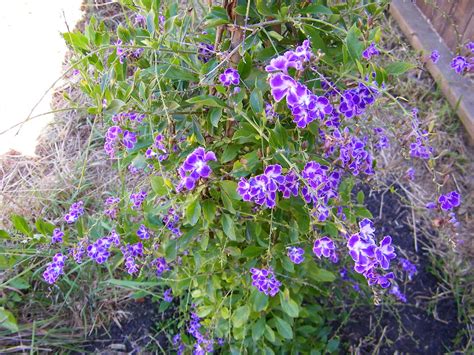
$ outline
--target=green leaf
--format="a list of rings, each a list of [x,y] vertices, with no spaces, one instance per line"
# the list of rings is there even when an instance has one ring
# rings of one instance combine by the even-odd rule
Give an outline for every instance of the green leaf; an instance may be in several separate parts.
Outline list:
[[[257,312],[260,312],[264,310],[268,307],[269,299],[269,297],[263,293],[262,292],[254,291],[251,296],[250,299],[252,306],[253,310]]]
[[[242,80],[246,79],[249,75],[251,71],[252,67],[252,61],[251,57],[249,53],[246,53],[239,63],[238,66],[238,71],[240,76]]]
[[[168,241],[165,245],[164,250],[165,248],[165,257],[168,262],[170,262],[176,259],[177,255],[178,248],[177,243],[177,239],[173,239],[175,240],[168,240]]]
[[[293,332],[290,324],[284,320],[278,317],[275,317],[277,331],[283,338],[288,339],[292,339],[293,337]]]
[[[200,217],[201,213],[201,206],[198,199],[195,199],[188,205],[186,209],[186,213],[187,223],[191,225],[192,226],[196,225]]]
[[[221,221],[224,233],[226,234],[229,239],[235,241],[236,239],[235,229],[235,225],[233,219],[227,214],[223,214],[222,217]]]
[[[12,332],[18,332],[18,328],[17,321],[13,314],[9,311],[5,309],[2,307],[0,307],[0,326],[9,330]]]
[[[359,191],[357,194],[357,198],[356,196],[357,201],[359,204],[363,204],[364,202],[365,196],[363,191]]]
[[[0,238],[3,239],[11,239],[10,235],[4,230],[0,230]]]
[[[396,76],[398,76],[416,67],[412,64],[407,62],[393,62],[395,63],[390,63],[385,69],[387,73]]]
[[[261,338],[265,331],[266,322],[264,317],[261,317],[261,318],[257,320],[258,321],[254,323],[252,327],[252,338],[255,342],[259,340]]]
[[[204,219],[210,224],[211,223],[212,223],[216,215],[216,206],[213,200],[204,200],[202,204],[202,211]]]
[[[346,45],[349,53],[354,62],[360,59],[362,52],[364,48],[363,42],[359,41],[359,37],[362,35],[360,30],[357,27],[355,23],[350,29],[348,32],[346,39]]]
[[[30,286],[28,282],[28,281],[23,278],[19,277],[17,277],[8,282],[9,285],[14,288],[21,290],[28,289]]]
[[[299,313],[299,308],[297,303],[289,297],[289,292],[283,293],[285,292],[280,292],[280,301],[283,311],[289,316],[293,318],[294,318],[298,317]]]
[[[311,266],[308,271],[308,275],[313,279],[319,282],[331,282],[335,280],[336,279],[335,275],[331,272],[327,270],[312,266]]]
[[[215,307],[213,306],[200,306],[197,311],[197,315],[202,318],[206,317],[207,316],[212,312],[215,311]]]
[[[251,94],[250,97],[250,105],[255,114],[258,115],[263,112],[263,101],[262,94],[260,90],[254,89]]]
[[[125,104],[125,102],[121,100],[117,99],[113,99],[107,107],[105,111],[105,113],[110,114],[114,114],[118,113]]]
[[[221,162],[224,163],[231,161],[236,157],[241,147],[242,146],[238,145],[230,144],[231,145],[226,145],[224,150],[221,156],[220,157]]]
[[[220,108],[214,108],[210,110],[209,115],[211,123],[213,127],[218,127],[218,124],[220,119],[222,115],[222,109]]]
[[[250,313],[250,309],[248,305],[244,305],[236,309],[232,317],[232,321],[233,325],[235,328],[239,328],[243,326],[247,321],[249,317]]]
[[[86,36],[79,32],[66,32],[68,33],[63,33],[63,37],[73,48],[77,49],[88,50],[89,48],[89,42]]]
[[[11,218],[14,226],[18,231],[26,235],[31,237],[32,235],[32,231],[25,218],[19,215],[13,215]]]
[[[267,340],[273,343],[274,341],[275,343],[276,338],[275,334],[272,328],[267,324],[265,326],[265,330],[264,335]]]
[[[152,176],[151,179],[151,186],[153,191],[159,196],[163,196],[167,194],[168,193],[168,189],[165,183],[165,181],[163,177],[159,176]]]
[[[207,95],[200,95],[187,100],[188,103],[204,106],[223,108],[227,106],[226,105],[224,101],[220,99],[213,96]]]

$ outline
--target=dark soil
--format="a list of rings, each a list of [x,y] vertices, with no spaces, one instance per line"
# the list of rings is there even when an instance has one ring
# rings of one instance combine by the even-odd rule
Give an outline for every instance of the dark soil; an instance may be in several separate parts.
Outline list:
[[[161,348],[166,349],[170,347],[168,340],[164,333],[155,327],[159,324],[163,324],[165,320],[173,317],[173,309],[172,305],[166,312],[160,312],[158,303],[152,302],[151,298],[145,298],[138,301],[132,301],[128,303],[125,310],[128,316],[119,322],[120,326],[113,322],[107,332],[102,332],[89,342],[84,350],[90,352],[104,354],[115,354],[119,353],[138,354],[143,354],[147,348],[157,349]]]
[[[414,249],[413,232],[407,222],[411,215],[410,210],[404,206],[397,195],[389,192],[383,193],[371,191],[367,188],[363,188],[366,198],[365,203],[373,215],[377,232],[379,236],[391,235],[397,250],[404,250],[411,261],[417,260],[418,272],[403,290],[407,298],[407,304],[387,305],[383,304],[379,306],[356,308],[342,332],[343,343],[347,344],[349,350],[353,351],[357,349],[363,353],[392,354],[396,353],[413,354],[443,354],[453,348],[453,342],[462,327],[457,320],[457,311],[455,299],[449,298],[432,300],[438,286],[437,280],[429,271],[431,263],[427,254],[421,246],[422,239],[418,235],[418,253]]]

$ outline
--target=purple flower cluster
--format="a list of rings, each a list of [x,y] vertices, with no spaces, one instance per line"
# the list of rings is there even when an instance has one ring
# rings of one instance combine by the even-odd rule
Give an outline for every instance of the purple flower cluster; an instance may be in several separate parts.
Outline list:
[[[433,50],[430,55],[430,58],[432,62],[436,64],[439,60],[440,56],[438,50]]]
[[[330,115],[333,111],[333,107],[328,99],[323,96],[318,96],[314,94],[304,85],[295,81],[293,78],[286,74],[278,73],[270,75],[269,81],[273,98],[278,102],[285,98],[288,107],[291,111],[293,116],[293,120],[299,128],[304,128],[312,122],[318,119],[323,120],[326,115]]]
[[[379,150],[389,148],[390,145],[389,140],[387,136],[384,132],[384,129],[379,127],[378,128],[374,128],[374,132],[377,136],[379,140],[375,145],[375,148]]]
[[[136,193],[132,193],[130,196],[130,202],[132,202],[132,209],[139,209],[146,198],[147,196],[147,192],[143,190],[139,191],[141,192]]]
[[[313,252],[320,260],[321,256],[331,259],[330,260],[335,263],[339,260],[338,259],[336,252],[336,247],[333,240],[328,237],[323,237],[314,241],[313,248]]]
[[[461,197],[459,193],[456,191],[452,191],[444,195],[440,195],[438,199],[438,203],[442,210],[447,211],[448,211],[460,206],[461,201]]]
[[[240,76],[237,70],[232,68],[228,68],[219,77],[220,82],[225,86],[238,85],[240,81]]]
[[[120,198],[110,197],[109,197],[105,200],[104,204],[108,207],[103,211],[105,215],[112,219],[116,219],[118,210],[118,205],[120,202]]]
[[[127,130],[123,130],[118,126],[110,126],[105,136],[104,149],[111,159],[115,157],[115,149],[118,142],[121,137],[122,139],[122,143],[128,150],[133,149],[137,141],[137,134],[131,131]]]
[[[274,119],[278,117],[278,115],[275,111],[273,105],[267,102],[265,105],[265,115],[268,121],[272,122]]]
[[[276,295],[279,291],[281,284],[276,278],[272,270],[270,269],[263,269],[251,268],[250,271],[252,275],[252,285],[258,289],[261,292],[272,297]]]
[[[74,223],[78,218],[84,214],[83,200],[78,202],[74,203],[70,206],[69,211],[64,217],[64,220],[69,224]]]
[[[67,257],[61,253],[57,253],[53,258],[51,262],[47,264],[46,269],[43,273],[43,276],[44,280],[50,284],[54,284],[57,280],[61,274],[64,274],[64,263]]]
[[[347,245],[350,255],[355,263],[354,270],[364,276],[367,280],[370,286],[377,284],[384,288],[388,288],[391,284],[390,280],[395,277],[392,272],[383,275],[378,271],[378,267],[384,270],[388,270],[390,266],[390,261],[396,257],[392,244],[392,240],[390,236],[385,236],[378,246],[375,241],[373,222],[368,219],[364,219],[359,224],[360,229],[358,233],[352,235],[348,240]]]
[[[114,43],[116,47],[116,54],[119,59],[119,61],[122,65],[124,63],[126,58],[128,57],[135,58],[135,59],[140,57],[144,50],[143,48],[138,48],[134,49],[130,48],[126,48],[122,47],[124,42],[120,39],[116,39],[118,40]],[[135,44],[131,41],[130,41],[129,45],[133,46]]]
[[[200,178],[207,179],[212,171],[208,164],[209,161],[217,161],[215,154],[211,151],[207,153],[204,148],[200,147],[195,149],[192,153],[190,153],[178,170],[181,180],[177,187],[177,191],[181,191],[184,187],[188,190],[192,190],[195,188],[196,184]]]
[[[433,148],[429,146],[427,137],[423,135],[419,135],[414,142],[410,144],[410,156],[414,158],[426,159],[430,159],[431,156],[433,152]]]
[[[282,55],[272,59],[270,62],[270,64],[265,67],[266,72],[270,73],[277,72],[282,72],[287,74],[289,68],[293,68],[299,71],[304,70],[304,64],[312,59],[313,55],[310,42],[309,40],[305,40],[302,45],[297,47],[295,51],[287,51]]]
[[[407,273],[409,281],[410,279],[411,281],[416,273],[417,273],[417,269],[415,265],[408,260],[403,258],[399,258],[399,263],[403,270]]]
[[[124,124],[128,121],[132,123],[136,123],[141,124],[145,118],[145,114],[142,113],[140,114],[136,112],[123,112],[115,114],[114,114],[111,119],[116,124]]]
[[[292,262],[296,264],[300,264],[305,260],[304,253],[304,249],[296,247],[288,247],[287,250],[287,254],[289,258],[291,261]]]
[[[214,55],[215,49],[213,45],[202,42],[198,44],[198,55],[197,57],[201,62],[206,63],[211,59],[212,59]]]
[[[139,238],[143,240],[151,238],[150,237],[150,232],[148,228],[145,225],[141,224],[136,233]]]
[[[402,293],[397,285],[393,285],[389,292],[391,294],[401,302],[406,304],[407,300],[406,296]]]
[[[112,243],[108,237],[104,237],[99,239],[95,242],[87,246],[87,253],[89,257],[99,264],[102,264],[107,261],[111,254],[110,254],[109,250]]]
[[[474,42],[470,41],[472,42],[470,42],[466,44],[466,48],[472,53],[470,54],[474,54]]]
[[[170,288],[168,289],[166,289],[163,294],[163,299],[164,301],[169,303],[173,301],[172,289]]]
[[[347,118],[351,118],[360,115],[364,113],[368,106],[372,105],[375,101],[379,94],[378,89],[373,85],[359,83],[357,87],[355,88],[345,90],[342,95],[340,104],[337,110]]]
[[[242,197],[244,201],[252,201],[261,206],[272,208],[276,205],[276,194],[279,187],[281,185],[285,182],[285,178],[281,173],[282,169],[281,166],[277,164],[278,165],[271,165],[266,168],[264,174],[252,177],[248,180],[242,177],[238,184],[237,191]]]
[[[53,234],[51,239],[51,243],[62,243],[63,241],[64,233],[60,228],[56,228],[53,230]]]
[[[369,60],[374,56],[378,56],[380,53],[378,49],[376,47],[374,42],[372,42],[362,53],[362,57],[367,60]]]
[[[452,59],[451,63],[451,67],[455,72],[459,74],[463,74],[465,71],[469,71],[471,66],[469,62],[465,57],[461,56],[457,56]]]
[[[181,336],[179,333],[172,337],[172,343],[175,348],[177,352],[177,355],[181,355],[184,354],[185,346],[183,342],[182,341]]]
[[[301,190],[302,198],[308,203],[313,203],[316,208],[327,205],[329,199],[339,196],[337,191],[340,181],[340,173],[336,171],[330,172],[328,167],[313,161],[309,161],[305,166],[301,174],[304,184]],[[322,217],[325,214],[321,214]]]
[[[167,159],[169,155],[168,152],[163,143],[164,138],[163,135],[159,134],[155,137],[155,140],[153,146],[148,148],[145,154],[146,159],[151,159],[156,158],[160,161],[163,161]]]
[[[74,261],[78,264],[81,264],[82,262],[83,257],[86,252],[86,241],[84,240],[80,240],[72,249],[71,247],[70,253],[73,257]]]
[[[163,221],[163,222],[167,229],[171,231],[176,237],[180,237],[182,234],[178,223],[180,219],[180,217],[179,213],[174,210],[176,209],[170,208],[169,209],[166,216],[164,216]]]
[[[132,275],[138,272],[140,268],[136,261],[136,257],[143,256],[143,244],[140,242],[135,244],[128,244],[122,248],[121,246],[121,251],[125,259],[125,266],[128,274]]]
[[[200,317],[194,312],[191,312],[191,317],[188,328],[188,333],[196,339],[196,342],[194,346],[193,353],[195,355],[204,355],[208,353],[212,353],[214,350],[214,340],[209,337],[202,334],[201,330],[202,326]]]
[[[170,270],[169,266],[166,261],[165,258],[161,257],[159,257],[152,261],[152,265],[155,266],[156,270],[156,274],[157,276],[161,276],[165,271],[169,271]]]

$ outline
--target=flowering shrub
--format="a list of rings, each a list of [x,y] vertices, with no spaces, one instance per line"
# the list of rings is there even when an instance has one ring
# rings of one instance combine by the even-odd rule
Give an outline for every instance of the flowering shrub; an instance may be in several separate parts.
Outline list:
[[[371,116],[381,100],[386,100],[388,79],[411,68],[407,63],[380,64],[374,60],[384,55],[376,19],[384,11],[380,1],[368,1],[364,8],[343,4],[331,7],[306,2],[278,1],[257,1],[227,9],[213,6],[202,28],[193,29],[192,18],[178,15],[176,3],[160,9],[155,1],[125,1],[136,13],[136,17],[113,33],[93,19],[83,33],[76,32],[64,36],[75,52],[74,65],[81,75],[80,84],[93,103],[88,111],[95,116],[107,158],[116,166],[121,183],[102,196],[103,211],[95,210],[97,201],[79,201],[71,205],[60,226],[53,226],[50,249],[57,252],[42,274],[46,282],[54,285],[74,264],[89,259],[101,267],[110,262],[115,277],[138,280],[157,279],[164,286],[163,302],[177,300],[184,319],[172,340],[178,354],[191,347],[195,353],[211,352],[218,347],[226,347],[237,353],[243,348],[272,352],[272,348],[295,352],[314,350],[333,352],[337,349],[337,339],[328,340],[326,320],[334,316],[324,307],[332,289],[342,281],[354,282],[354,288],[369,287],[377,293],[402,299],[392,267],[399,262],[413,275],[413,266],[407,259],[396,260],[398,254],[390,236],[378,236],[361,192],[355,200],[351,191],[357,179],[366,183],[377,171],[376,154],[390,145],[384,129],[370,126]],[[428,133],[418,127],[416,112],[405,117],[413,121],[413,131],[406,142],[406,158],[431,159]],[[459,195],[451,193],[438,199],[443,211],[459,206]]]

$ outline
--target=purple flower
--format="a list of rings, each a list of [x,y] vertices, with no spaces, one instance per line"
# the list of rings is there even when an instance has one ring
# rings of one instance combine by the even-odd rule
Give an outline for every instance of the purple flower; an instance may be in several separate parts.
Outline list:
[[[276,164],[267,166],[263,174],[253,177],[248,180],[242,177],[238,184],[237,191],[242,197],[244,201],[251,201],[261,206],[272,208],[276,206],[276,192],[285,188],[281,186],[285,184],[285,176],[281,174],[282,168],[280,165]]]
[[[53,231],[53,235],[51,241],[53,243],[61,243],[63,242],[64,232],[60,231],[62,230],[58,228],[55,228]]]
[[[439,60],[440,56],[438,50],[433,50],[430,55],[430,58],[432,62],[436,64]]]
[[[470,69],[470,65],[466,58],[462,56],[457,56],[451,60],[451,68],[457,72],[458,74],[462,74],[465,71]]]
[[[302,45],[297,47],[295,51],[287,51],[282,55],[272,59],[269,65],[266,66],[265,69],[268,73],[279,72],[287,73],[289,68],[294,68],[297,70],[303,70],[303,63],[310,61],[313,55],[309,40],[305,40]]]
[[[334,253],[336,248],[334,242],[328,237],[324,237],[319,239],[315,240],[313,247],[313,252],[320,260],[321,256],[323,256],[327,258],[330,258],[333,253]]]
[[[64,220],[69,224],[74,223],[78,218],[84,214],[83,202],[79,200],[79,202],[74,203],[70,206],[69,211],[64,217]]]
[[[87,247],[87,252],[88,256],[99,264],[102,264],[107,261],[111,254],[110,255],[109,249],[111,245],[111,242],[107,239],[109,238],[100,238],[95,242]]]
[[[163,219],[163,223],[167,228],[169,230],[177,237],[180,237],[182,234],[178,225],[178,223],[180,219],[180,214],[176,212],[173,208],[170,208],[167,213],[167,214]]]
[[[380,263],[380,267],[386,270],[389,269],[390,261],[390,260],[395,258],[397,256],[394,252],[394,248],[391,244],[393,239],[389,236],[385,236],[381,242],[380,241],[380,246],[375,249],[375,256],[376,260]]]
[[[272,297],[276,295],[279,291],[281,284],[275,277],[273,271],[270,269],[263,269],[251,268],[250,271],[252,275],[252,285],[258,289],[260,293],[261,292]]]
[[[400,291],[398,286],[394,285],[393,285],[390,290],[389,293],[395,296],[400,302],[405,303],[407,302],[407,299],[405,295]]]
[[[202,42],[198,44],[198,55],[197,57],[201,62],[206,63],[214,56],[214,53],[215,49],[213,45]]]
[[[415,142],[411,143],[410,146],[410,153],[411,157],[416,157],[422,159],[428,159],[430,158],[433,151],[433,148],[428,145],[427,144],[427,139],[425,139],[421,137],[417,137]]]
[[[416,180],[415,179],[415,169],[413,167],[409,167],[411,168],[407,169],[406,174],[407,178],[412,181]]]
[[[120,245],[120,237],[117,232],[113,229],[107,237],[110,243],[115,245],[118,246]]]
[[[448,211],[456,207],[459,207],[461,202],[461,198],[460,194],[456,191],[452,191],[448,193],[449,194],[439,196],[438,201],[439,204],[442,210],[447,211]]]
[[[265,106],[265,116],[267,117],[268,121],[273,122],[271,121],[275,120],[273,119],[278,117],[278,115],[275,111],[272,104],[268,103],[266,103]]]
[[[147,192],[142,190],[138,193],[132,193],[130,196],[130,200],[132,203],[132,209],[139,209],[146,198],[147,194]]]
[[[374,56],[378,56],[380,53],[376,47],[374,42],[372,42],[362,53],[363,58],[367,60],[369,60]]]
[[[160,257],[152,261],[152,265],[154,265],[156,269],[156,274],[157,276],[161,276],[164,272],[170,270],[170,269],[165,259],[166,258]]]
[[[326,204],[330,199],[338,196],[337,190],[340,179],[340,174],[336,171],[329,173],[328,167],[310,160],[305,166],[301,174],[302,178],[304,179],[305,185],[302,187],[301,192],[303,199],[308,203],[312,203],[316,205],[321,205],[321,201]]]
[[[406,271],[408,276],[409,280],[412,280],[414,276],[417,272],[417,269],[415,265],[413,264],[408,260],[403,258],[399,258],[399,263],[404,271]]]
[[[207,153],[203,147],[196,148],[191,154],[190,153],[178,170],[181,180],[177,187],[177,191],[181,191],[184,186],[188,190],[192,190],[196,187],[196,182],[201,178],[207,179],[212,171],[207,163],[210,161],[217,161],[215,154],[211,151]]]
[[[163,298],[165,302],[172,302],[173,300],[172,290],[170,287],[169,289],[165,290],[163,294]]]
[[[150,233],[148,229],[142,223],[138,229],[136,233],[139,238],[143,240],[144,239],[149,239],[150,237]]]
[[[285,97],[286,97],[290,90],[296,88],[297,84],[290,76],[279,73],[278,74],[272,75],[269,80],[272,95],[276,102],[281,101]]]
[[[139,270],[139,268],[138,263],[137,265],[133,256],[127,256],[125,259],[125,266],[128,274],[132,275],[138,272]]]
[[[359,222],[360,235],[366,240],[373,240],[374,236],[375,230],[373,222],[369,219],[368,218],[364,218],[363,220]]]
[[[137,141],[137,137],[135,133],[131,132],[132,131],[125,130],[123,134],[123,139],[122,141],[126,148],[129,149],[133,149]]]
[[[282,197],[286,199],[290,198],[293,194],[294,197],[298,196],[299,188],[299,179],[295,172],[292,170],[290,170],[287,175],[284,176],[284,180],[283,182],[279,184],[279,191],[282,192]]]
[[[289,258],[292,262],[296,264],[300,264],[305,260],[304,255],[304,249],[295,247],[288,247],[287,250],[287,254]]]
[[[469,42],[467,45],[466,43],[466,47],[473,55],[474,53],[474,42],[470,41],[472,42]]]
[[[60,253],[58,253],[53,257],[53,261],[47,264],[46,270],[43,272],[43,276],[44,280],[50,284],[54,284],[57,280],[61,274],[64,274],[63,267],[64,269],[64,264],[65,260],[67,257]]]
[[[225,86],[238,85],[240,80],[240,76],[236,69],[230,68],[228,68],[219,77],[220,82]]]
[[[83,255],[84,255],[86,251],[86,246],[85,248],[86,242],[87,241],[82,240],[80,241],[79,241],[77,245],[75,245],[70,251],[70,255],[71,253],[76,263],[81,264],[82,262]]]

